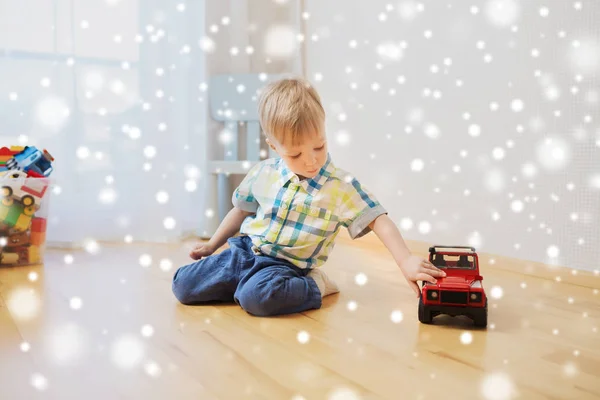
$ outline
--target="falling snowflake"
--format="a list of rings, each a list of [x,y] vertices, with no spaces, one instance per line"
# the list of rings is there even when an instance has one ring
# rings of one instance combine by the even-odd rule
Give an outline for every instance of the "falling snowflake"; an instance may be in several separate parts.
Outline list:
[[[40,391],[45,391],[48,387],[48,381],[46,377],[39,373],[36,373],[31,376],[30,383],[34,388]]]
[[[44,336],[44,343],[45,351],[49,357],[56,363],[63,366],[70,365],[74,365],[86,355],[89,349],[89,337],[85,330],[77,324],[71,323],[54,327]]]
[[[400,222],[400,226],[402,230],[406,231],[411,230],[414,226],[412,219],[408,218],[402,218]]]
[[[588,38],[583,38],[583,39],[573,41],[568,57],[573,71],[577,73],[585,73],[594,74],[600,67],[600,43],[596,39]]]
[[[427,123],[424,128],[424,132],[426,136],[432,139],[437,139],[440,135],[440,131],[439,127],[432,123]]]
[[[476,124],[473,124],[469,126],[468,131],[469,135],[473,137],[477,137],[480,136],[481,132],[481,130],[480,126]]]
[[[469,332],[462,332],[460,336],[460,342],[465,345],[471,344],[473,339],[472,334]]]
[[[396,324],[401,322],[403,319],[403,313],[399,310],[395,310],[391,313],[390,317],[391,321]]]
[[[74,310],[78,310],[82,308],[83,303],[80,297],[74,297],[72,298],[71,298],[69,303],[71,308]]]
[[[284,25],[278,25],[270,28],[266,33],[264,46],[265,48],[265,53],[269,56],[275,58],[286,58],[291,56],[297,47],[297,42],[294,31],[290,26]]]
[[[37,316],[40,310],[41,301],[37,292],[33,289],[25,287],[19,287],[8,293],[8,297],[6,303],[8,309],[15,318],[19,320],[29,320]]]
[[[490,291],[490,294],[492,298],[497,299],[501,299],[503,296],[503,289],[499,286],[493,286]]]
[[[169,200],[169,194],[165,191],[158,191],[156,195],[156,201],[160,204],[166,204]]]
[[[360,400],[361,398],[356,392],[348,388],[343,387],[341,388],[337,388],[331,391],[328,395],[327,400]]]
[[[161,259],[159,265],[159,266],[161,270],[166,272],[171,270],[173,266],[173,262],[169,259]]]
[[[507,400],[516,396],[516,389],[512,380],[505,372],[495,372],[485,376],[481,383],[480,388],[482,396],[487,400]]]
[[[164,219],[163,224],[166,229],[170,230],[174,229],[176,225],[176,221],[175,220],[173,217],[168,217]]]
[[[399,61],[403,56],[403,49],[399,43],[391,42],[385,42],[380,44],[376,47],[376,51],[378,55],[382,60],[387,61]]]
[[[553,245],[548,247],[547,252],[548,257],[553,258],[557,258],[559,255],[560,254],[559,249],[557,246]]]
[[[106,187],[108,188],[103,188],[98,195],[98,199],[100,203],[105,204],[111,204],[115,203],[116,199],[117,199],[118,195],[115,189],[111,187]]]
[[[467,241],[468,245],[476,248],[480,248],[482,246],[483,240],[479,232],[475,231],[476,232],[472,232],[467,238]]]
[[[147,325],[142,326],[141,331],[142,336],[147,337],[147,338],[153,336],[154,332],[154,328],[150,325],[146,324]]]
[[[520,16],[521,9],[518,1],[514,0],[488,0],[485,7],[485,14],[489,22],[498,27],[506,27],[514,24]]]
[[[424,163],[423,160],[419,159],[415,159],[411,162],[410,166],[411,170],[417,172],[422,171],[424,167]]]
[[[336,142],[342,146],[345,146],[349,144],[350,142],[350,136],[348,132],[344,130],[340,130],[342,131],[338,131],[336,135]]]
[[[505,183],[506,179],[503,171],[499,169],[493,169],[485,173],[484,180],[484,185],[489,191],[493,193],[497,193],[501,192],[505,187]]]
[[[511,210],[516,213],[519,213],[523,211],[524,207],[524,205],[522,201],[520,200],[513,200],[515,201],[511,202]]]
[[[145,363],[144,368],[145,372],[150,376],[154,378],[158,377],[162,374],[162,370],[160,366],[155,362],[154,361],[150,361]]]
[[[118,367],[124,369],[131,369],[140,363],[145,351],[143,344],[137,337],[130,335],[125,335],[116,339],[111,345],[111,361]]]
[[[139,262],[142,267],[149,267],[152,263],[152,257],[148,254],[144,254],[139,257]]]
[[[300,331],[297,335],[297,339],[299,343],[304,344],[308,343],[310,339],[310,335],[308,332],[304,331]]]
[[[548,137],[537,144],[536,151],[537,158],[540,164],[549,171],[556,171],[564,168],[570,160],[571,156],[571,152],[570,145],[563,139],[559,137]]]
[[[418,228],[419,233],[424,234],[424,235],[429,233],[431,230],[431,224],[427,221],[423,221],[419,223]]]
[[[84,240],[84,247],[87,252],[91,254],[98,254],[100,250],[100,247],[97,241],[93,239],[88,239]]]
[[[355,276],[355,283],[360,286],[364,286],[368,281],[368,280],[367,276],[363,273],[360,273]]]
[[[520,99],[516,99],[511,102],[511,109],[515,112],[519,112],[523,111],[524,107],[524,102]]]

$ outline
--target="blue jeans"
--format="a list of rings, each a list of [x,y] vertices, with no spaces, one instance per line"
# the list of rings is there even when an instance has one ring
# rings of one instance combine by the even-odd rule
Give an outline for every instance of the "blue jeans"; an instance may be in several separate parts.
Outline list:
[[[266,316],[296,313],[311,309],[321,308],[321,293],[315,281],[307,275],[311,270],[298,268],[286,260],[254,253],[251,239],[247,236],[239,236],[228,239],[229,248],[219,253],[204,258],[198,261],[179,268],[175,273],[172,284],[173,293],[180,302],[187,305],[200,304],[211,302],[236,302],[248,313],[258,316]]]

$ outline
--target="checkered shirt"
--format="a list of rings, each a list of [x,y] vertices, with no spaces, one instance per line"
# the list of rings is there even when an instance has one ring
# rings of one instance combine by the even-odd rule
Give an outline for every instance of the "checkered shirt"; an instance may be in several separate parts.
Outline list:
[[[334,246],[334,241],[341,227],[347,228],[351,239],[362,237],[372,230],[367,226],[379,216],[388,213],[374,196],[355,178],[333,164],[328,153],[327,161],[315,177],[302,180],[288,168],[282,158],[273,158],[262,161],[253,166],[232,195],[233,206],[255,214],[245,218],[239,232],[250,237],[257,253],[287,260],[300,268],[312,268],[320,266],[326,261]]]

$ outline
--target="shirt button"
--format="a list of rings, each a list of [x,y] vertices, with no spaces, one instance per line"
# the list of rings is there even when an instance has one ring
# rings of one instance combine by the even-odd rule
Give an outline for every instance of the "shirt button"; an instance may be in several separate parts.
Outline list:
[[[310,214],[314,216],[318,215],[317,214],[317,211],[313,209],[311,211],[310,209]]]
[[[281,207],[284,209],[287,209],[288,208],[287,204],[283,203]]]

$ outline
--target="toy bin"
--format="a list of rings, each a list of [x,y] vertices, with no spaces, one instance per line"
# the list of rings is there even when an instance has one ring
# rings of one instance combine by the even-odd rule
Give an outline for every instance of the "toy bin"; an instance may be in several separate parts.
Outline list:
[[[9,171],[0,175],[0,267],[42,264],[44,256],[49,202],[51,186],[49,178],[24,177],[17,172]]]

